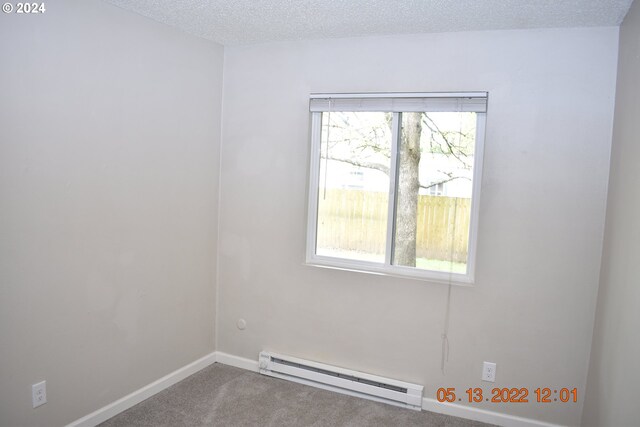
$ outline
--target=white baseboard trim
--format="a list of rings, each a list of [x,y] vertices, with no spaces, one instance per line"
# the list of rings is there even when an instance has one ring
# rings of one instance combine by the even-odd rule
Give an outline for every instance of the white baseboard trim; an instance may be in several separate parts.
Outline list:
[[[205,356],[151,383],[110,404],[107,405],[67,425],[67,427],[93,427],[107,420],[158,393],[206,367],[216,362],[216,351]]]
[[[515,416],[457,404],[447,403],[442,403],[430,398],[423,398],[422,405],[423,410],[449,415],[471,420],[507,427],[562,427],[562,426],[548,423],[527,418]],[[216,352],[216,362],[240,368],[254,372],[259,372],[258,361],[244,358],[221,352]]]
[[[423,398],[422,409],[428,411],[467,419],[506,427],[562,427],[562,426],[532,419],[491,411],[458,404],[445,402],[440,402],[431,398]]]
[[[257,372],[259,371],[258,361],[236,356],[218,351],[216,354],[216,362],[250,371]]]

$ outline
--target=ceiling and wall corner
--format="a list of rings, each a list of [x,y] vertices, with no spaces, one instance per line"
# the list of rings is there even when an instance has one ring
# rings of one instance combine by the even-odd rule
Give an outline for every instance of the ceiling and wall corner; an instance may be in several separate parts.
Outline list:
[[[313,1],[270,0],[266,1],[240,0],[104,0],[118,6],[180,29],[188,33],[227,45],[293,40],[334,38],[378,35],[510,29],[585,27],[602,26],[619,26],[633,0],[430,0],[410,1],[384,0],[335,0]]]

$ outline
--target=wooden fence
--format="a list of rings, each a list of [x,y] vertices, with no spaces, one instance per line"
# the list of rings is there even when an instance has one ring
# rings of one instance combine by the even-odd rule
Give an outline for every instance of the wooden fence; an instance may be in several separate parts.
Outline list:
[[[355,190],[328,189],[319,195],[318,228],[318,248],[354,251],[375,254],[384,254],[385,248],[388,205],[388,197],[386,193]],[[416,256],[422,258],[466,262],[467,257],[471,199],[420,195],[418,200]]]

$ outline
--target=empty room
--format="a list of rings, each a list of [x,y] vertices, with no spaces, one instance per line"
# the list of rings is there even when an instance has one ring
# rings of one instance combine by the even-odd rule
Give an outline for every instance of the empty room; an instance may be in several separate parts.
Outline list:
[[[640,4],[638,0],[266,0],[46,0],[30,4],[7,0],[0,17],[0,427],[233,426],[640,427],[640,225]]]

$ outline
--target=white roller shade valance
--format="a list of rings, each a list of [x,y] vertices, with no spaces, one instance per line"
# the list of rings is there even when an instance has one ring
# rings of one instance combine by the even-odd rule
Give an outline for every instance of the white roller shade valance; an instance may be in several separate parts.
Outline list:
[[[357,94],[313,94],[310,98],[310,112],[341,111],[362,112],[366,111],[377,112],[471,112],[484,113],[487,109],[487,92],[473,92],[469,93],[416,94],[375,94],[371,93]]]

